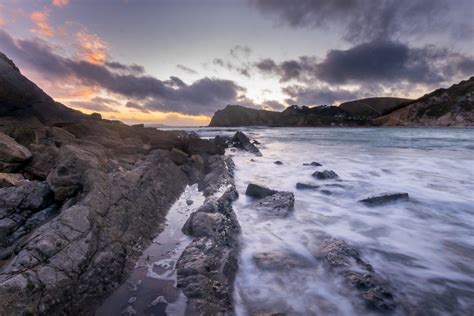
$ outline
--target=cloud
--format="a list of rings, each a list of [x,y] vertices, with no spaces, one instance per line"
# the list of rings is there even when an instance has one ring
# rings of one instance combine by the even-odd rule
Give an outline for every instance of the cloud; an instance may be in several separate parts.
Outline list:
[[[78,48],[78,52],[79,58],[84,59],[92,63],[104,63],[107,57],[107,44],[96,34],[92,34],[82,30],[75,34],[76,41]]]
[[[280,102],[273,100],[268,100],[263,102],[262,102],[261,106],[263,109],[275,111],[281,111],[288,107]]]
[[[145,71],[144,67],[136,64],[126,65],[119,62],[113,61],[106,61],[104,64],[113,70],[118,71],[125,73],[132,74],[137,74],[135,75],[143,74]]]
[[[448,49],[442,49],[432,45],[428,45],[420,48],[414,48],[399,42],[384,40],[374,40],[374,41],[358,44],[348,49],[342,50],[330,50],[320,62],[316,57],[303,56],[297,59],[283,61],[278,63],[270,59],[264,59],[254,64],[254,68],[264,74],[276,76],[282,82],[296,81],[305,83],[324,82],[334,84],[366,84],[370,83],[391,84],[401,81],[419,84],[438,84],[472,74],[473,57],[453,52]]]
[[[242,58],[247,58],[251,55],[252,51],[248,46],[236,45],[230,51],[231,56],[235,58],[241,59]]]
[[[297,1],[287,0],[251,0],[252,5],[262,13],[292,27],[309,27],[325,29],[332,27],[337,30],[342,29],[343,37],[347,40],[353,42],[362,42],[377,39],[392,39],[415,36],[424,36],[428,34],[447,32],[452,34],[459,26],[467,23],[472,30],[473,23],[470,17],[466,16],[466,20],[459,20],[460,14],[455,14],[458,19],[454,18],[454,13],[472,9],[472,0],[459,0],[454,3],[448,0],[390,0],[378,1],[356,0],[337,1],[317,0],[301,0]],[[473,34],[467,35],[472,39]]]
[[[52,3],[54,6],[61,7],[67,6],[69,4],[69,0],[52,0]]]
[[[85,60],[78,60],[64,57],[53,51],[51,47],[38,40],[30,40],[14,39],[4,31],[0,30],[0,45],[9,56],[53,80],[64,80],[71,78],[78,80],[84,85],[97,87],[136,100],[144,100],[143,106],[149,110],[175,112],[180,112],[195,115],[209,115],[224,105],[237,102],[245,89],[232,81],[215,78],[203,78],[189,85],[176,77],[172,77],[166,82],[150,76],[118,73],[110,70],[107,66]]]
[[[53,37],[55,34],[53,27],[49,24],[49,14],[45,11],[35,11],[30,14],[30,16],[31,20],[35,23],[35,27],[30,30],[33,33],[39,36],[44,37]]]
[[[309,106],[326,105],[330,105],[344,101],[351,100],[359,98],[363,96],[360,91],[352,91],[344,89],[338,88],[331,88],[327,86],[308,87],[302,86],[294,85],[281,89],[291,98],[286,101],[289,104],[301,104]]]
[[[129,108],[137,110],[143,113],[150,113],[150,111],[149,111],[141,105],[135,102],[130,101],[126,103],[126,107]]]
[[[73,107],[78,107],[101,112],[119,112],[118,110],[113,107],[116,106],[120,105],[120,103],[112,99],[97,97],[95,97],[88,101],[74,101],[68,102],[68,106],[69,105]]]
[[[189,74],[196,74],[198,73],[194,70],[190,68],[183,65],[178,64],[176,67],[181,70]]]

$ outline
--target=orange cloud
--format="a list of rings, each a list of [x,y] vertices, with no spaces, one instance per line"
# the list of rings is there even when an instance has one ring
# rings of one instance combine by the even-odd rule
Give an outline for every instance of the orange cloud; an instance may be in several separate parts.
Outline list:
[[[54,6],[61,7],[65,6],[69,4],[69,0],[52,0],[52,3]]]
[[[86,60],[92,63],[97,63],[97,64],[105,62],[107,55],[107,45],[99,36],[95,34],[91,34],[84,31],[80,31],[76,33],[76,41],[79,48],[78,57]]]
[[[48,17],[49,19],[48,12],[36,11],[32,12],[30,16],[31,20],[35,23],[35,28],[31,29],[30,31],[40,36],[47,37],[53,37],[54,35],[54,31],[53,27],[49,25]]]

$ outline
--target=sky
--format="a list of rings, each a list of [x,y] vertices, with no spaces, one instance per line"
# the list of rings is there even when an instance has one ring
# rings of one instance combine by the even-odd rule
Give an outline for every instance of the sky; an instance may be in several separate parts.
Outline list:
[[[213,113],[229,104],[280,111],[290,105],[337,105],[342,102],[366,97],[387,96],[416,98],[439,87],[446,87],[474,75],[474,0],[199,0],[0,0],[0,50],[13,60],[23,73],[59,102],[87,113],[97,112],[110,119],[118,119],[128,123],[160,123],[170,125],[207,125]]]

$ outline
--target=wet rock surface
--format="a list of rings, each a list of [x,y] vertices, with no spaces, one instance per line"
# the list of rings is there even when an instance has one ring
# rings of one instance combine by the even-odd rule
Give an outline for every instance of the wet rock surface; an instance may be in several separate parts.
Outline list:
[[[312,174],[312,176],[319,180],[324,180],[335,179],[339,178],[336,172],[335,172],[331,170],[325,170],[323,171],[317,171]]]
[[[200,182],[209,194],[216,191],[222,183],[220,175],[230,173],[222,157],[225,148],[212,141],[201,139],[196,134],[177,131],[162,131],[142,126],[128,126],[118,121],[104,120],[98,114],[86,115],[57,103],[21,74],[9,59],[0,53],[0,103],[5,104],[0,111],[0,170],[7,185],[0,190],[0,314],[11,315],[30,314],[39,315],[88,314],[97,302],[119,284],[123,276],[142,248],[158,230],[169,208],[188,184]],[[11,177],[25,178],[16,182]],[[18,176],[6,175],[14,171]]]
[[[257,199],[266,197],[274,194],[278,192],[278,191],[262,186],[253,183],[249,183],[246,190],[245,194],[252,197]]]
[[[253,258],[258,268],[265,270],[287,270],[295,268],[301,268],[308,267],[312,264],[308,259],[301,256],[297,254],[292,253],[283,251],[274,251],[270,252],[264,252],[255,254]]]
[[[196,212],[192,213],[188,220],[183,227],[183,232],[193,237],[193,242],[185,248],[177,263],[178,286],[182,289],[188,300],[186,315],[206,315],[233,314],[233,284],[238,266],[238,239],[240,228],[231,204],[238,196],[234,186],[232,176],[228,174],[221,174],[228,183],[228,190],[218,199],[210,197],[205,202]]]
[[[293,192],[285,192],[279,191],[274,194],[258,200],[250,206],[256,210],[259,215],[266,217],[276,217],[280,218],[289,216],[293,210],[294,203],[295,201]]]
[[[318,167],[323,165],[317,162],[314,161],[310,163],[303,163],[304,166],[311,166]]]
[[[235,147],[244,149],[245,150],[258,156],[262,156],[261,152],[260,151],[255,145],[256,144],[251,143],[249,138],[243,132],[239,131],[233,136],[232,140]]]
[[[332,238],[321,241],[318,256],[323,258],[324,263],[328,270],[342,276],[347,284],[359,292],[359,296],[369,308],[383,312],[395,310],[397,302],[389,283],[382,278],[374,271],[373,267],[362,259],[358,251],[351,247],[344,241],[338,239]]]
[[[312,184],[300,183],[299,181],[296,185],[296,189],[303,190],[315,190],[319,188],[320,186]]]
[[[368,206],[379,206],[391,203],[402,201],[408,201],[409,197],[408,193],[390,193],[392,194],[387,194],[376,196],[371,197],[358,201]]]

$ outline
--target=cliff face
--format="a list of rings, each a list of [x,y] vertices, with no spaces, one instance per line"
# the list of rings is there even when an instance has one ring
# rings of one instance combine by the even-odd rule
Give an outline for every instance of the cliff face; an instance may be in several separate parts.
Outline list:
[[[378,125],[384,126],[427,127],[470,127],[474,126],[474,77],[454,85],[446,89],[439,89],[416,100],[408,103],[403,107],[389,114],[373,120]]]
[[[116,287],[129,264],[134,261],[135,249],[144,246],[163,221],[168,209],[188,184],[207,180],[201,188],[211,193],[220,177],[207,175],[215,170],[211,162],[222,159],[223,149],[213,142],[182,132],[167,132],[136,126],[129,126],[117,121],[103,120],[99,114],[87,115],[68,108],[56,102],[20,73],[12,61],[2,54],[0,62],[0,315],[42,315],[83,314],[92,307],[92,302]]]
[[[416,100],[383,97],[357,100],[344,103],[339,106],[320,106],[311,108],[305,107],[291,106],[281,112],[251,109],[240,106],[230,105],[223,109],[216,112],[211,121],[210,126],[219,127],[260,126],[294,126],[298,127],[325,126],[372,126],[441,127],[467,127],[474,126],[474,77],[445,89],[439,89]]]

